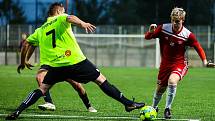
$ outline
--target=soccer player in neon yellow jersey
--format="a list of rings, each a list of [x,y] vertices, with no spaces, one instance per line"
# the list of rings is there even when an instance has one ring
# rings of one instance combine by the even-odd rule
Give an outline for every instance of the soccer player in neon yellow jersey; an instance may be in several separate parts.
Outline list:
[[[70,83],[73,88],[77,91],[79,96],[87,109],[90,112],[97,112],[97,110],[93,107],[92,106],[87,95],[87,93],[81,83],[76,82],[72,80],[67,81]],[[49,62],[48,59],[49,58],[41,58],[44,59],[40,65],[41,65],[40,68],[37,73],[36,78],[37,82],[39,86],[42,85],[43,80],[48,71],[50,67],[50,66],[46,64]],[[55,105],[54,105],[50,94],[48,90],[44,96],[44,99],[46,103],[41,105],[38,105],[38,108],[42,110],[49,110],[54,111],[56,109]],[[29,45],[28,49],[26,53],[26,60],[25,64],[27,67],[27,68],[31,69],[31,67],[33,67],[28,61],[32,55],[36,47],[29,44],[27,46]],[[20,70],[18,70],[18,73],[20,73]]]
[[[27,43],[36,46],[40,46],[40,58],[49,58],[49,64],[50,68],[45,77],[42,84],[38,89],[33,90],[15,111],[6,117],[6,120],[13,120],[17,119],[20,113],[28,107],[35,103],[38,99],[42,96],[55,84],[61,81],[71,79],[77,82],[82,83],[87,83],[91,81],[95,82],[101,89],[104,93],[118,101],[124,105],[127,112],[143,107],[146,103],[139,103],[132,101],[128,99],[114,86],[110,84],[107,80],[93,64],[85,57],[80,48],[71,30],[71,24],[76,25],[83,28],[87,31],[93,32],[96,28],[95,26],[89,23],[84,22],[74,15],[70,15],[64,14],[64,8],[62,4],[58,3],[53,3],[49,9],[49,16],[46,22],[40,27],[31,35],[27,39]],[[21,56],[21,63],[17,69],[25,69],[25,59],[26,53],[25,49],[28,49],[27,46],[23,46]]]

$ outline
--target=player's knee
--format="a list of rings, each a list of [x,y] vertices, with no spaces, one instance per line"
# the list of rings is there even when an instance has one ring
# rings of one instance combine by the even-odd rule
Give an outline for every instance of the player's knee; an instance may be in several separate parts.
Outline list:
[[[177,85],[178,81],[177,79],[170,78],[168,81],[168,85]]]
[[[36,79],[39,85],[41,85],[44,78],[40,75],[38,75],[37,74]]]
[[[180,77],[178,74],[174,73],[172,74],[171,74],[168,80],[168,85],[177,85],[178,81],[179,83]]]
[[[40,77],[37,73],[36,78],[36,80],[39,81],[40,79]]]
[[[37,82],[41,84],[42,83],[45,76],[47,72],[47,70],[39,70],[36,76],[36,80],[39,81]]]

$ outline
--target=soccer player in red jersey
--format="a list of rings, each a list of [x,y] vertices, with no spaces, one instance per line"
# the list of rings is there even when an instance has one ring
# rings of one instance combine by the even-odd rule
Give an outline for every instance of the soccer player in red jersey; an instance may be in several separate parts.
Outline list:
[[[188,61],[185,53],[188,46],[194,48],[200,57],[202,61],[204,66],[208,67],[212,67],[215,65],[212,63],[208,63],[205,53],[203,49],[193,33],[183,26],[185,19],[186,12],[181,8],[176,7],[172,11],[170,16],[171,18],[171,23],[168,23],[157,26],[156,24],[151,24],[148,33],[147,31],[144,38],[148,40],[154,38],[159,38],[161,56],[161,60],[158,77],[157,87],[154,94],[152,107],[153,106],[158,112],[158,104],[160,101],[163,94],[166,90],[167,88],[167,93],[166,104],[164,114],[164,118],[168,118],[167,119],[171,118],[171,106],[173,102],[176,92],[178,82],[185,76],[188,70]]]

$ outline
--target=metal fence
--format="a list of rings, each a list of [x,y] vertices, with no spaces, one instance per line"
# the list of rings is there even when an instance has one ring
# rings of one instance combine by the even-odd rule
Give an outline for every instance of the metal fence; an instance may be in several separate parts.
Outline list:
[[[74,32],[78,42],[85,55],[94,63],[99,66],[121,66],[144,67],[157,67],[159,64],[159,52],[158,45],[157,41],[152,41],[154,40],[148,41],[144,40],[144,34],[147,30],[149,26],[113,26],[110,25],[106,26],[97,26],[97,31],[93,34],[84,34],[85,31],[79,28],[73,27]],[[19,44],[21,39],[22,32],[31,34],[34,30],[34,27],[30,25],[8,25],[6,26],[0,26],[0,64],[2,65],[19,64],[20,60]],[[207,55],[208,59],[214,60],[214,35],[211,31],[211,26],[187,26],[192,32],[196,34],[197,38],[205,50]],[[191,67],[192,66],[201,66],[201,61],[197,53],[193,49],[189,49],[188,52]],[[31,59],[31,63],[39,63],[39,53],[38,48]]]

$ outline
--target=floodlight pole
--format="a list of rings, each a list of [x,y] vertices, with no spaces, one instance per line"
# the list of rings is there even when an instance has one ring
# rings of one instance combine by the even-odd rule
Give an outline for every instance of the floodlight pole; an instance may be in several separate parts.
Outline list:
[[[6,40],[5,53],[5,65],[8,65],[8,56],[7,58],[8,54],[7,56],[8,52],[9,40],[9,34],[10,30],[8,29],[10,29],[10,25],[8,23],[6,26]]]
[[[35,27],[36,29],[38,25],[38,0],[34,1],[36,2],[35,5],[36,10],[35,13],[35,24],[36,22]]]
[[[66,8],[65,6],[66,10],[65,8],[67,14],[68,12],[68,6],[69,2],[70,1],[66,0]]]

